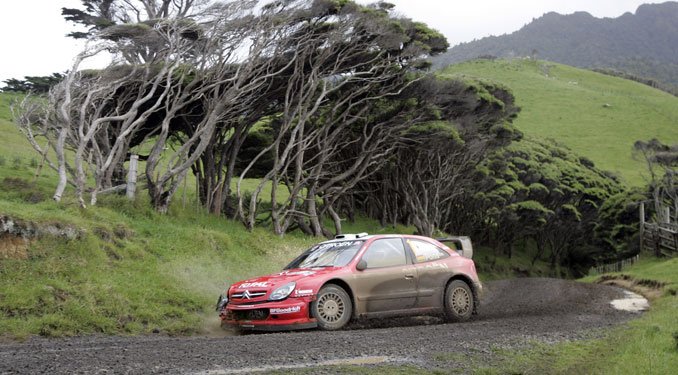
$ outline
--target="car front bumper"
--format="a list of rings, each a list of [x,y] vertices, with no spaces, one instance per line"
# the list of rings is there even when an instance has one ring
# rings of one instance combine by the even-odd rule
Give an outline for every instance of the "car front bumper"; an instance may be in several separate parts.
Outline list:
[[[246,304],[235,304],[230,302],[225,305],[220,312],[221,325],[225,327],[230,327],[248,330],[273,331],[284,330],[291,330],[313,328],[317,326],[315,319],[311,318],[309,308],[312,298],[289,298],[281,301]]]

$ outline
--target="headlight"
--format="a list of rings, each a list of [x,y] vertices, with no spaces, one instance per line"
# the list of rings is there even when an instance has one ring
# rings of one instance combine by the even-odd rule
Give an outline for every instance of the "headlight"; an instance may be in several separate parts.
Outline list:
[[[220,295],[217,302],[216,311],[221,311],[223,308],[228,302],[228,297],[223,295]]]
[[[294,289],[296,285],[295,281],[289,283],[284,285],[274,290],[271,294],[269,298],[269,300],[274,301],[281,300],[289,296]]]

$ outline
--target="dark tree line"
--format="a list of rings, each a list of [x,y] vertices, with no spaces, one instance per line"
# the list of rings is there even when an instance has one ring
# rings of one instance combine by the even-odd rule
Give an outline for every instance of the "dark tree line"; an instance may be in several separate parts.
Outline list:
[[[0,91],[9,92],[31,93],[36,94],[47,94],[51,88],[63,80],[65,74],[58,73],[54,73],[49,76],[27,76],[22,80],[13,78],[3,81],[6,85],[0,88]]]

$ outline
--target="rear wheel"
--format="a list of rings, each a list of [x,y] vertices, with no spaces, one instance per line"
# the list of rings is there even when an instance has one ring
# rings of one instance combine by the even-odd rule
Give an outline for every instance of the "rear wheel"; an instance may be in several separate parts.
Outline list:
[[[352,303],[350,297],[343,288],[335,285],[326,285],[319,290],[316,301],[312,303],[311,310],[312,315],[317,321],[319,327],[324,330],[338,330],[345,326],[350,320],[352,313]]]
[[[459,280],[454,280],[448,284],[445,293],[444,306],[444,310],[447,320],[455,322],[464,321],[470,319],[474,309],[475,300],[471,289],[466,282]]]

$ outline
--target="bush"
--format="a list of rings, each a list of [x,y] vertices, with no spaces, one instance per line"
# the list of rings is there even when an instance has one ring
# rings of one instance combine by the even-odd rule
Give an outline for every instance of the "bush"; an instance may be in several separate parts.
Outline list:
[[[21,168],[23,161],[21,157],[19,156],[15,156],[13,159],[12,164],[12,168],[15,169],[21,169]]]

